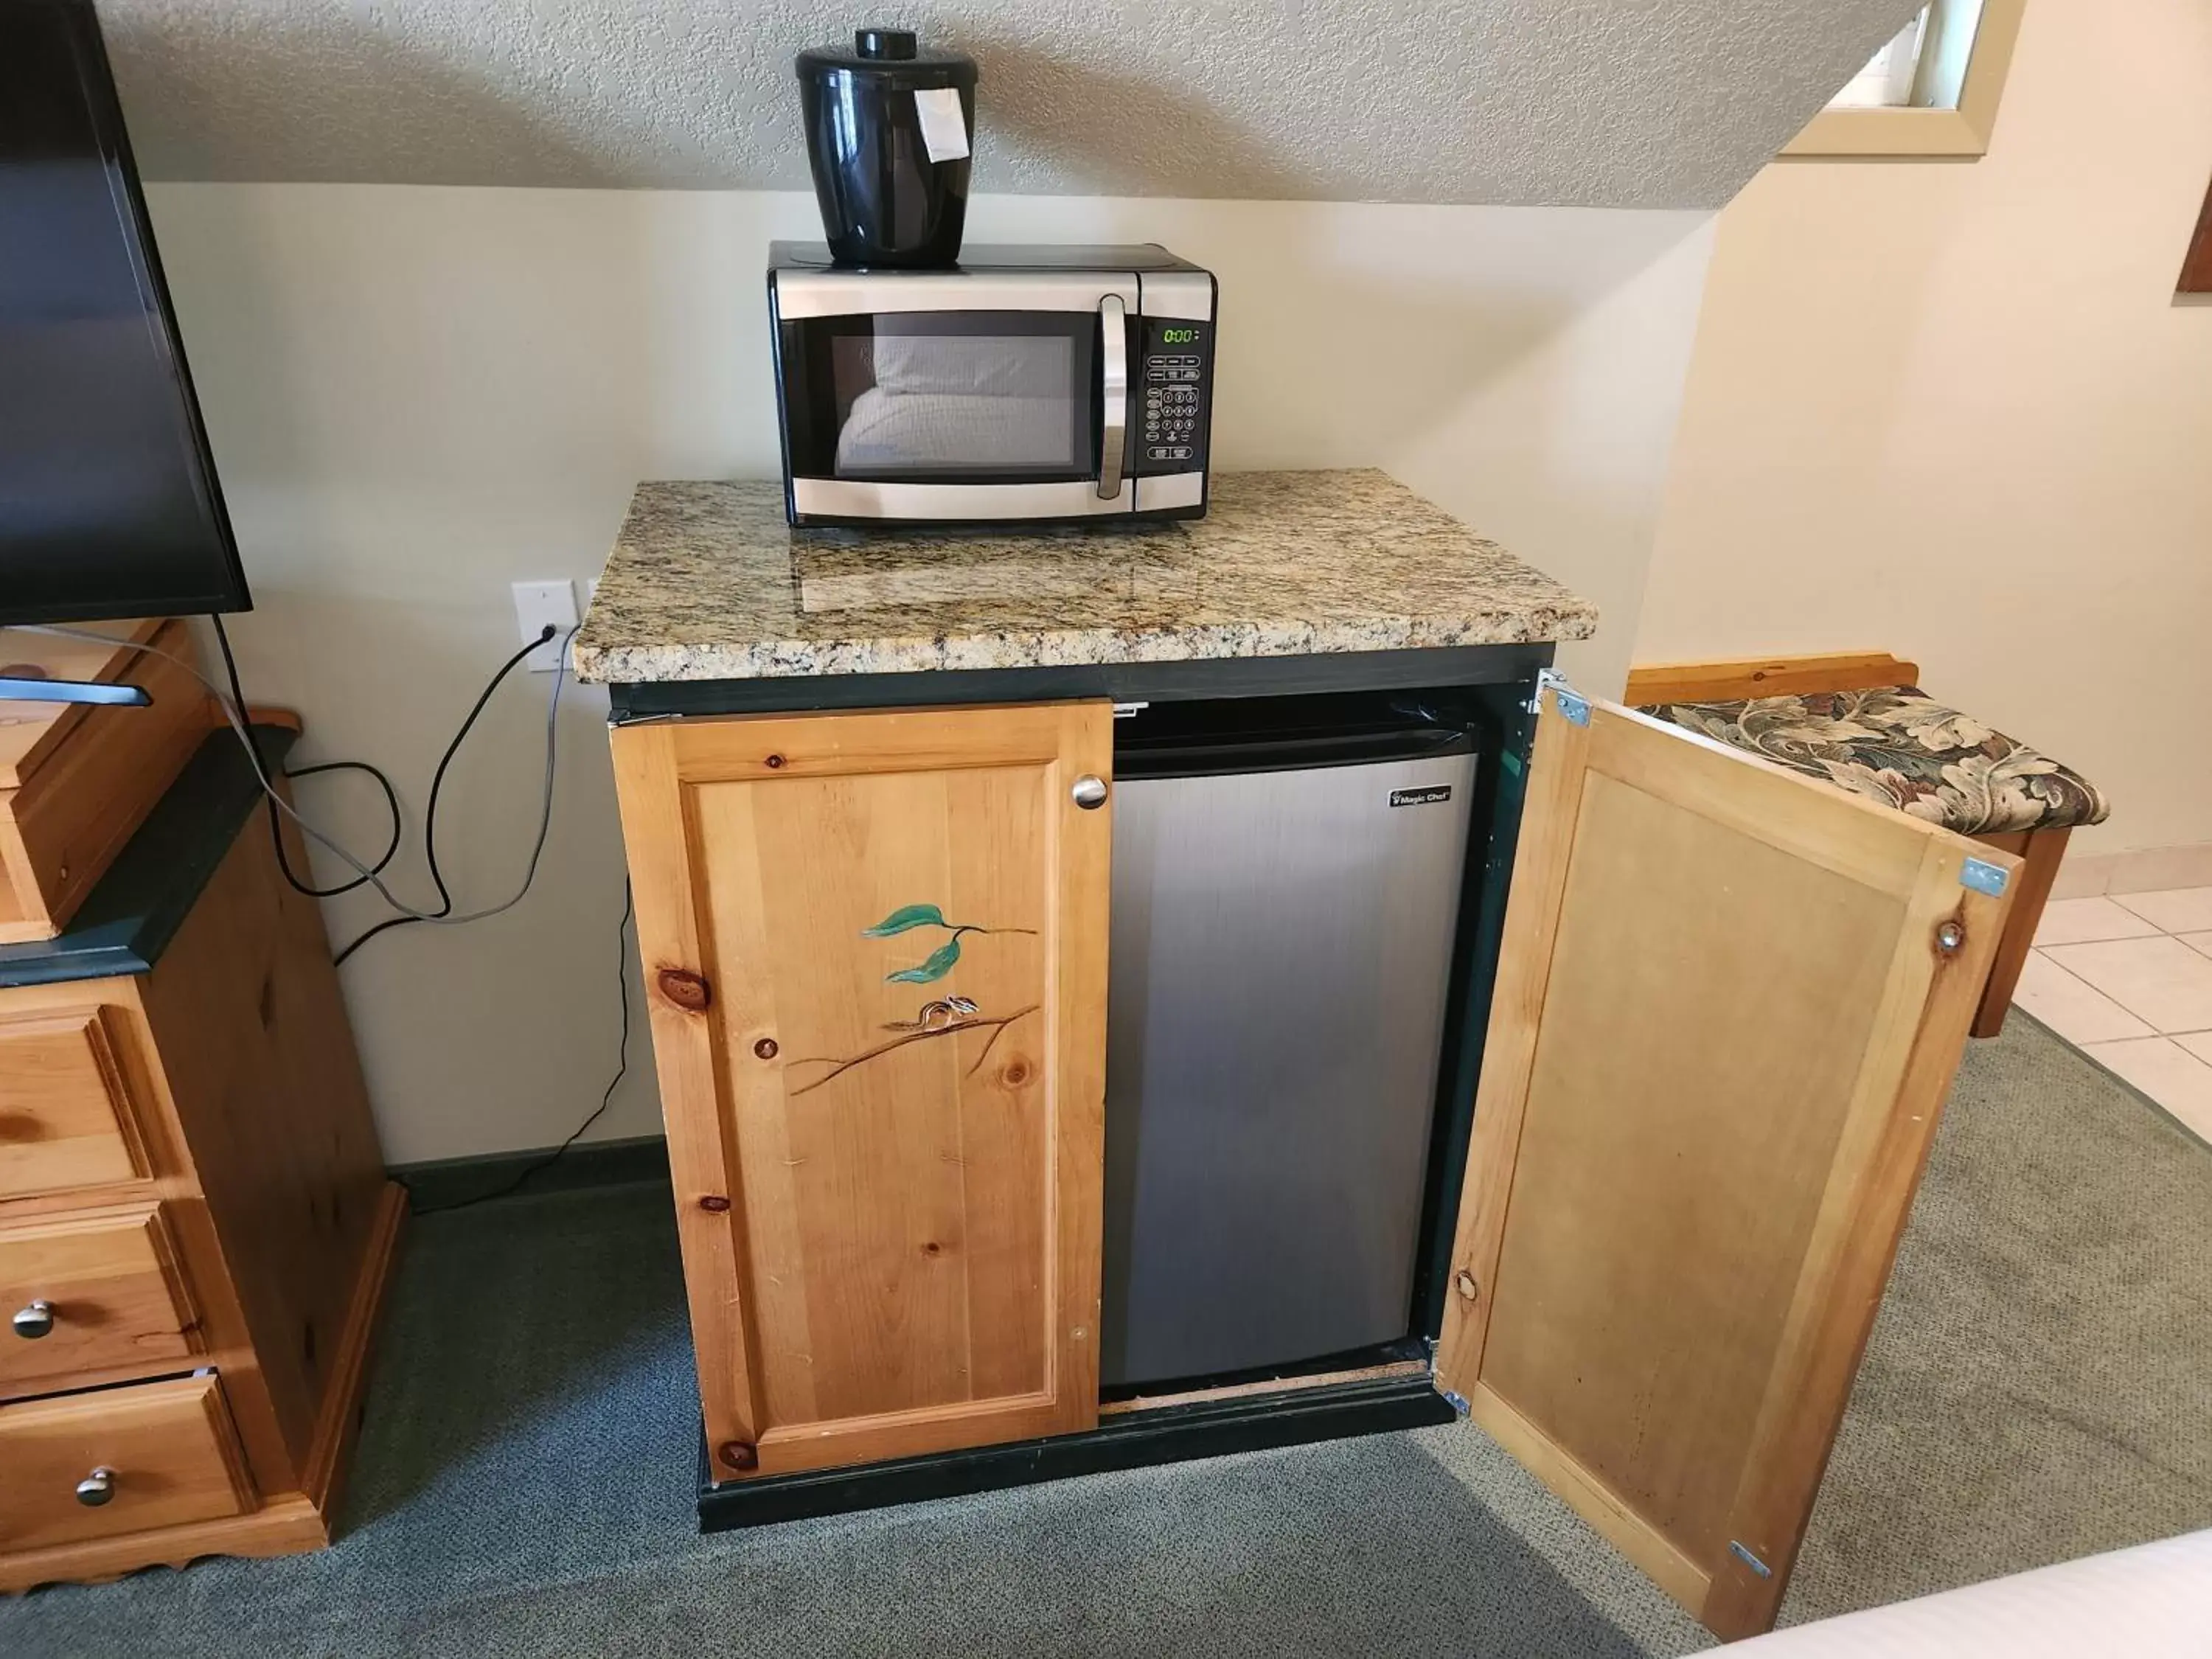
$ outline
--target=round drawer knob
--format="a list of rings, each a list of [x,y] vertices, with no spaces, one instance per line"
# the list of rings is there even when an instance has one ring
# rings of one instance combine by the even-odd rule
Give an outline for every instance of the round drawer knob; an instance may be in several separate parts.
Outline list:
[[[1095,775],[1085,775],[1074,781],[1071,793],[1074,804],[1085,810],[1094,810],[1105,803],[1109,793],[1109,787],[1105,781]]]
[[[103,1466],[95,1468],[76,1486],[75,1492],[77,1501],[87,1507],[100,1507],[111,1501],[114,1492],[115,1473],[111,1468]]]
[[[11,1322],[13,1330],[18,1337],[27,1340],[37,1340],[51,1334],[55,1324],[54,1310],[51,1303],[42,1298],[36,1299],[13,1315]]]

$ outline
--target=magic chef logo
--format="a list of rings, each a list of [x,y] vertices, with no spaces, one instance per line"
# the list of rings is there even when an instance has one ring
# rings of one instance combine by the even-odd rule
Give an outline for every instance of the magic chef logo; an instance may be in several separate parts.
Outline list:
[[[1388,803],[1390,808],[1443,803],[1450,800],[1453,788],[1449,784],[1395,789],[1390,792]]]

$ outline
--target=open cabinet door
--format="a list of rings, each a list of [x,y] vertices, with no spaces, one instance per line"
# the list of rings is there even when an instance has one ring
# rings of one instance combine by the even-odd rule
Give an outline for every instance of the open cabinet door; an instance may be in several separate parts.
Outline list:
[[[1542,702],[1459,1220],[1437,1377],[1486,1430],[1711,1630],[1731,1638],[1771,1626],[2004,917],[2012,859],[1918,820],[1616,707],[1547,688]]]

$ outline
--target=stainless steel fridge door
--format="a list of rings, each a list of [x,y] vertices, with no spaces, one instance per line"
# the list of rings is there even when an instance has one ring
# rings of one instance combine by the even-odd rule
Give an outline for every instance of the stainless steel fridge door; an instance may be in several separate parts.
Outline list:
[[[1476,757],[1462,754],[1324,768],[1120,781],[1115,785],[1109,978],[1103,1382],[1142,1383],[1291,1362],[1405,1337]]]

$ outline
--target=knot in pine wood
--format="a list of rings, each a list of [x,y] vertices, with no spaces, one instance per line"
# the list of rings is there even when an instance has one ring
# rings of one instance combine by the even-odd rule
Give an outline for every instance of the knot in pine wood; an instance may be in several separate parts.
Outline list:
[[[688,969],[671,967],[660,969],[657,976],[658,988],[665,999],[673,1006],[690,1012],[702,1012],[708,1007],[712,1000],[711,988],[702,976]]]

